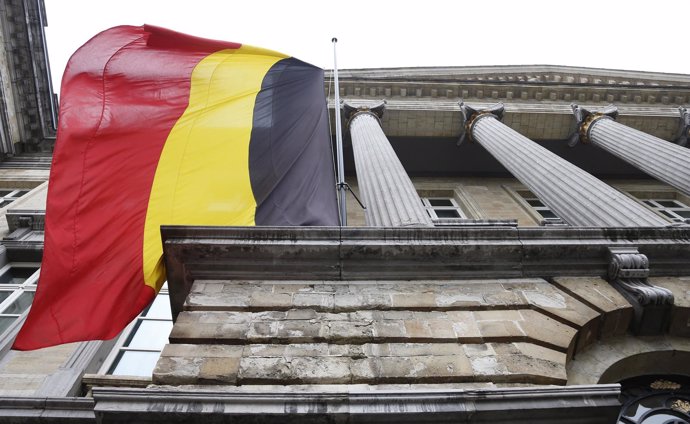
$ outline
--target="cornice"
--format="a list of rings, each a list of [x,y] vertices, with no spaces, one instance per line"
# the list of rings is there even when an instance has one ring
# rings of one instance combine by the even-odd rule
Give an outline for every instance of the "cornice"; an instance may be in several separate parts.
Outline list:
[[[383,99],[419,99],[456,101],[460,99],[476,101],[531,102],[542,102],[550,104],[577,102],[601,105],[612,103],[620,105],[652,105],[677,107],[690,103],[690,75],[547,66],[456,68],[411,68],[352,70],[340,71],[340,97]],[[330,73],[326,82],[327,94],[331,82]]]

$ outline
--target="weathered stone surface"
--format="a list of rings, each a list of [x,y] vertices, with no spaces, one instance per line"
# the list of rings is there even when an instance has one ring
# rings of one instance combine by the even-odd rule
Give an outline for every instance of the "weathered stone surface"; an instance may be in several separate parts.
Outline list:
[[[619,336],[595,343],[569,360],[567,366],[568,384],[596,384],[617,382],[630,377],[647,374],[676,374],[681,369],[687,369],[687,365],[690,361],[690,339],[683,337],[665,336],[643,337]]]
[[[602,279],[597,277],[556,277],[553,282],[567,293],[572,295],[587,305],[596,310],[602,312],[601,320],[598,337],[606,338],[624,334],[627,332],[633,313],[632,307],[626,299],[614,288],[609,283]]]
[[[560,320],[575,326],[580,326],[584,325],[592,319],[598,316],[597,312],[575,299],[551,284],[538,282],[529,284],[519,283],[512,285],[513,290],[517,290],[524,298],[527,304],[531,305],[535,308]]]
[[[690,277],[654,277],[649,279],[650,283],[667,289],[672,291],[674,296],[674,305],[672,310],[671,321],[669,330],[669,334],[677,336],[690,337]]]
[[[521,328],[528,338],[541,345],[564,352],[568,350],[577,332],[575,328],[563,324],[537,311],[529,310],[522,310],[523,321],[519,322]]]
[[[343,384],[351,382],[350,363],[349,358],[317,356],[313,357],[288,357],[276,358],[254,357],[242,357],[240,364],[238,378],[244,384],[284,383],[301,384]]]
[[[154,384],[242,384],[368,384],[453,383],[474,381],[552,383],[560,381],[564,374],[565,354],[527,343],[460,344],[456,343],[368,343],[361,345],[336,345],[321,343],[283,345],[255,344],[244,346],[200,345],[168,345],[154,370]]]
[[[203,280],[195,282],[186,305],[186,310],[197,311],[202,310],[231,311],[246,310],[261,311],[265,310],[276,311],[305,308],[325,312],[348,312],[360,310],[396,309],[401,310],[457,310],[504,306],[509,307],[530,304],[560,307],[565,300],[561,292],[542,279],[491,279],[487,280],[394,281],[367,282],[345,281],[338,284],[319,282],[310,285],[268,281],[230,281],[209,283]],[[211,297],[202,291],[207,285],[216,288]],[[217,286],[223,285],[219,292]]]

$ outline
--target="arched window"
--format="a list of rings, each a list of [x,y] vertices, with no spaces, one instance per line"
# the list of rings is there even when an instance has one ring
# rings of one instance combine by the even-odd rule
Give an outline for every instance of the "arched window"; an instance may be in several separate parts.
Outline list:
[[[690,378],[681,376],[645,376],[626,379],[621,382],[623,408],[619,417],[618,424],[690,424]]]

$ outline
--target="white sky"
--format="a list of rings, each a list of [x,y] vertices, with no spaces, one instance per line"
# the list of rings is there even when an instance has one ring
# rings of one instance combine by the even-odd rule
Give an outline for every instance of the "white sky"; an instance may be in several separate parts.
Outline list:
[[[690,73],[690,60],[687,54],[687,26],[690,15],[690,0],[623,1],[619,0],[459,0],[453,1],[416,0],[323,1],[309,0],[115,0],[45,0],[49,24],[46,30],[53,77],[57,92],[62,72],[70,55],[93,35],[112,26],[152,24],[199,36],[243,43],[280,51],[324,68],[333,68],[332,36],[338,37],[338,65],[340,69],[409,66],[454,66],[548,64],[678,73]]]

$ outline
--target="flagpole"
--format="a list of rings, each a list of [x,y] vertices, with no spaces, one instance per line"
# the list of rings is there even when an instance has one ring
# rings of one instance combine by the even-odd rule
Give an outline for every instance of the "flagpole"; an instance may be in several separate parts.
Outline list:
[[[336,49],[337,41],[335,37],[331,39],[333,43],[334,63],[335,100],[335,106],[336,142],[336,146],[338,182],[337,184],[340,209],[340,218],[341,226],[347,226],[346,189],[347,186],[344,180],[344,166],[343,155],[342,134],[340,108],[339,85],[337,61]]]

